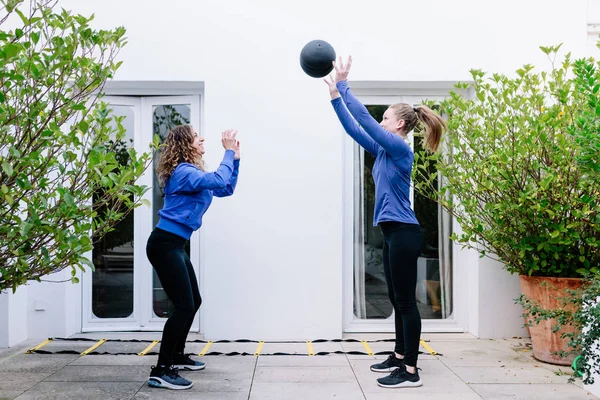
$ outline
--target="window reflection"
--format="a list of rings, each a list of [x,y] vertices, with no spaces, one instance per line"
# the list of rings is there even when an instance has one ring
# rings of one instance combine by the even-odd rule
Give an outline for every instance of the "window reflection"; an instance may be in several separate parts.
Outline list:
[[[133,220],[133,212],[131,212],[115,226],[113,231],[109,232],[99,241],[95,240],[92,258],[95,268],[92,274],[92,311],[94,316],[98,318],[125,318],[131,316],[133,312],[134,297]],[[127,149],[133,147],[134,124],[134,110],[132,106],[116,105],[111,105],[112,128],[116,130],[115,117],[124,117],[121,122],[126,132],[125,138],[116,143],[110,141],[109,145],[113,145],[117,158],[121,165],[126,165],[129,157]],[[94,202],[102,195],[98,191],[94,196]],[[98,212],[102,212],[102,207],[98,207]]]
[[[190,123],[191,106],[188,103],[183,105],[159,105],[153,107],[153,134],[159,135],[161,145],[166,138],[169,131],[176,126]],[[155,315],[162,318],[168,318],[174,310],[174,306],[165,293],[155,271],[153,269],[153,281],[152,285],[153,297],[153,310]],[[159,219],[158,212],[163,207],[164,203],[163,193],[158,180],[156,173],[154,173],[153,190],[153,228],[157,225]],[[155,171],[159,160],[160,150],[155,155],[153,169]],[[190,256],[189,240],[186,246],[186,253]]]
[[[383,245],[383,235],[380,228],[373,226],[375,191],[372,170],[375,158],[355,144],[355,203],[359,206],[355,207],[354,314],[357,319],[386,319],[392,315],[393,309],[389,299],[383,267],[382,249]],[[418,262],[416,297],[422,319],[436,319],[447,318],[451,313],[450,294],[451,282],[449,244],[449,217],[442,212],[437,203],[415,193],[413,204],[416,216],[424,232],[425,245]],[[388,105],[372,105],[367,107],[372,116],[379,122]],[[421,150],[421,140],[417,138],[414,145],[416,153]],[[437,170],[431,169],[430,174],[437,174]]]

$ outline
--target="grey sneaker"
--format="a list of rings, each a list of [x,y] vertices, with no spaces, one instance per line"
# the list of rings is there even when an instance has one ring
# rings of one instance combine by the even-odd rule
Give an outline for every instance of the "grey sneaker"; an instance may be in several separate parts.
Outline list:
[[[405,366],[403,360],[396,357],[395,354],[391,354],[384,362],[372,365],[370,366],[371,371],[376,372],[383,372],[383,373],[395,371],[396,369],[400,369],[405,370]]]
[[[164,388],[175,390],[182,390],[191,388],[193,384],[192,382],[180,376],[177,371],[173,366],[165,367],[167,366],[155,366],[157,367],[152,367],[150,376],[147,380],[147,382],[151,387]]]
[[[385,388],[417,387],[423,386],[421,381],[417,371],[413,374],[408,373],[408,371],[398,368],[389,375],[389,376],[377,379],[378,385]]]

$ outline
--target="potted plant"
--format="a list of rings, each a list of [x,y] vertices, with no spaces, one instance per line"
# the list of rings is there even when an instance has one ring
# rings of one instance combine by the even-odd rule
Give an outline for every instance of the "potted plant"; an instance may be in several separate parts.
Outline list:
[[[598,378],[600,374],[600,276],[596,275],[589,279],[585,279],[580,288],[567,291],[567,295],[558,299],[559,306],[553,309],[544,309],[530,299],[524,298],[521,302],[529,316],[536,321],[547,321],[552,320],[556,322],[553,327],[554,332],[561,332],[560,338],[568,340],[569,349],[556,354],[561,357],[576,356],[572,365],[576,376],[582,377],[585,384],[594,386],[596,392],[600,394],[600,383]]]
[[[524,65],[511,77],[501,74],[487,75],[479,70],[471,70],[473,83],[459,83],[447,99],[442,102],[441,109],[448,119],[449,132],[444,137],[444,151],[432,155],[422,152],[416,154],[415,190],[440,202],[444,208],[454,216],[463,229],[461,234],[451,236],[454,241],[501,261],[509,273],[519,274],[524,295],[546,309],[555,308],[556,297],[580,286],[582,276],[597,273],[600,266],[600,75],[598,62],[592,59],[572,60],[568,53],[559,65],[555,61],[560,46],[540,47],[552,62],[550,71],[535,72],[532,65]],[[553,320],[530,327],[535,357],[543,361],[568,365],[572,360],[555,354],[566,347],[567,339],[557,340],[559,333],[552,332]],[[440,186],[427,172],[431,163],[435,163],[442,179]]]

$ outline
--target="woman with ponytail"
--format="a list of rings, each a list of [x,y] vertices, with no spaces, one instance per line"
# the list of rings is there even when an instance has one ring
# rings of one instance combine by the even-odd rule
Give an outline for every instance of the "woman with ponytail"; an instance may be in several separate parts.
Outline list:
[[[419,124],[425,125],[424,148],[432,153],[438,150],[442,134],[446,127],[444,120],[430,109],[424,106],[415,107],[404,103],[394,104],[386,110],[380,123],[373,119],[366,108],[349,90],[347,79],[353,59],[349,57],[345,67],[340,57],[338,65],[334,61],[335,75],[323,80],[328,84],[333,107],[343,127],[352,138],[375,158],[372,175],[375,183],[375,200],[374,225],[381,227],[384,236],[383,262],[389,297],[395,312],[395,350],[386,361],[370,366],[373,372],[392,372],[389,376],[377,379],[378,385],[389,388],[404,387],[417,387],[422,385],[417,368],[417,362],[421,330],[421,320],[416,301],[417,261],[423,246],[423,234],[410,203],[410,185],[414,155],[406,140],[408,134]]]
[[[187,336],[192,324],[194,317],[202,302],[193,266],[185,250],[185,246],[194,231],[202,226],[202,217],[212,202],[213,197],[223,197],[232,195],[236,186],[240,160],[240,143],[236,139],[237,132],[229,130],[222,133],[222,144],[225,150],[223,160],[215,172],[206,172],[203,160],[204,148],[204,139],[197,134],[191,125],[180,125],[170,131],[162,147],[157,170],[160,182],[164,187],[165,202],[163,207],[158,213],[160,220],[148,240],[146,249],[147,257],[155,270],[165,292],[175,307],[165,324],[157,364],[152,370],[147,382],[150,386],[171,389],[190,389],[193,383],[177,374],[179,370],[201,370],[205,368],[205,363],[191,359],[184,352]]]

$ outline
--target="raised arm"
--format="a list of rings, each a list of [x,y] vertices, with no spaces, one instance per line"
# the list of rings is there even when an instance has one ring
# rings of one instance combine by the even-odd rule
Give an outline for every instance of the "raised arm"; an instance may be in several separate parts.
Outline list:
[[[389,154],[394,158],[400,158],[409,152],[410,148],[403,138],[384,129],[370,114],[366,108],[351,92],[347,84],[347,79],[352,63],[352,59],[350,56],[345,66],[340,56],[338,65],[334,61],[336,88],[339,92],[350,113],[369,136]]]
[[[353,117],[349,113],[341,97],[339,97],[331,101],[334,109],[341,123],[345,130],[358,144],[376,158],[379,146],[369,135],[368,136],[365,132]]]
[[[221,189],[214,190],[213,192],[214,196],[219,197],[225,197],[230,196],[234,193],[237,182],[238,177],[240,160],[236,158],[233,162],[233,172],[229,181],[225,187]]]
[[[394,158],[398,158],[404,156],[411,149],[403,138],[386,130],[372,117],[367,109],[353,94],[348,86],[347,81],[343,80],[336,83],[338,89],[343,100],[352,116],[364,130],[376,143],[382,147]]]
[[[325,83],[327,83],[329,87],[331,98],[331,103],[342,125],[347,133],[362,147],[376,158],[379,147],[379,145],[372,139],[365,132],[349,112],[344,103],[335,84],[334,78],[330,76],[329,79],[324,79]]]
[[[230,183],[234,170],[234,150],[226,150],[222,161],[216,171],[212,172],[204,172],[190,166],[188,169],[188,176],[185,184],[186,188],[186,191],[197,192],[207,189],[212,190],[216,190],[225,189]]]

